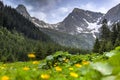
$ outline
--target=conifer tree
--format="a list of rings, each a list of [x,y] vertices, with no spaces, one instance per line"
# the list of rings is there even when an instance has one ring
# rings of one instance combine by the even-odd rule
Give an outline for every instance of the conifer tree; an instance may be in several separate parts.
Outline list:
[[[93,52],[98,53],[100,48],[100,43],[98,39],[99,38],[97,38],[94,45],[93,50]]]
[[[118,35],[117,26],[117,24],[114,24],[112,29],[111,36],[111,41],[113,45],[114,45]]]
[[[101,31],[100,38],[103,40],[109,40],[110,36],[110,31],[107,24],[107,20],[105,18],[102,23]]]
[[[4,7],[3,2],[0,1],[0,24],[2,27],[3,23],[3,5]]]

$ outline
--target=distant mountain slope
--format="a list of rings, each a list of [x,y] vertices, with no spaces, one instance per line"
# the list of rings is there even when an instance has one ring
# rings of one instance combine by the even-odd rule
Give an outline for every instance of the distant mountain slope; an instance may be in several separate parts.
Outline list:
[[[31,16],[30,15],[27,10],[25,6],[21,4],[16,7],[17,12],[18,12],[26,18],[30,20],[32,22],[37,26],[41,28],[49,28],[54,29],[56,26],[56,24],[50,24],[46,23],[43,21]]]
[[[91,33],[85,33],[87,34],[82,33],[84,34],[72,35],[64,32],[63,34],[63,32],[59,32],[55,30],[49,29],[45,29],[43,28],[40,30],[47,34],[56,42],[64,46],[71,47],[80,48],[81,49],[85,49],[89,50],[92,49],[93,44],[94,42],[94,38]]]
[[[29,13],[27,11],[26,7],[23,5],[22,4],[18,5],[18,7],[16,9],[17,11],[25,17],[29,19],[31,18]]]
[[[70,34],[74,34],[72,35],[76,34],[81,33],[91,33],[91,31],[95,29],[96,26],[97,28],[97,23],[96,25],[97,21],[104,15],[101,13],[100,13],[89,11],[76,8],[61,22],[58,26],[58,29],[61,31],[66,32]]]
[[[43,32],[47,34],[56,42],[62,45],[74,47],[79,47],[84,49],[88,48],[91,49],[95,41],[95,38],[99,36],[99,32],[101,25],[102,20],[106,18],[107,19],[109,24],[111,24],[119,21],[120,19],[120,4],[118,4],[118,5],[109,10],[106,14],[105,14],[98,12],[94,12],[86,10],[75,8],[63,21],[56,24],[49,24],[36,18],[31,17],[31,22],[32,22],[38,27],[43,28],[45,29],[39,29]],[[23,14],[19,11],[21,10],[18,10],[21,14]],[[26,11],[28,10],[23,10]],[[25,9],[24,7],[23,9]],[[86,44],[86,48],[85,46]]]
[[[107,19],[110,24],[117,22],[119,22],[120,20],[120,2],[119,4],[112,8],[105,14],[101,20],[102,22],[103,19]]]

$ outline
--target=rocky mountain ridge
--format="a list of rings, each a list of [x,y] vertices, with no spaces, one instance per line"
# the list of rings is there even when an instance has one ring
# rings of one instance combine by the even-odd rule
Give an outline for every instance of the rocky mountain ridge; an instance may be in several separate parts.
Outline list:
[[[49,24],[34,17],[29,16],[29,13],[24,11],[28,11],[27,10],[23,10],[23,13],[21,9],[20,11],[19,8],[16,8],[18,12],[24,16],[25,17],[31,20],[31,22],[32,22],[38,27],[40,27],[40,30],[49,35],[53,40],[62,45],[70,46],[74,46],[75,44],[77,48],[92,49],[92,47],[96,37],[99,35],[99,30],[101,26],[101,24],[100,24],[103,19],[107,19],[110,25],[111,24],[117,22],[120,20],[120,4],[118,4],[118,5],[112,8],[105,14],[98,12],[94,12],[86,10],[75,8],[63,21],[56,24]],[[63,36],[62,32],[63,33],[68,34],[70,34],[66,36],[70,36],[65,38],[65,35],[63,40],[62,41]],[[71,36],[75,36],[80,38],[78,38],[72,39],[73,37],[71,38]],[[72,38],[71,42],[69,42],[70,38],[71,40]],[[26,9],[25,7],[22,9]],[[80,43],[79,41],[81,41],[81,45]],[[26,14],[26,15],[24,14],[25,12]],[[76,45],[78,44],[80,44],[79,45]],[[60,39],[61,41],[59,41]],[[78,40],[75,40],[76,39]],[[70,44],[72,45],[69,45]],[[87,47],[84,47],[85,46]]]

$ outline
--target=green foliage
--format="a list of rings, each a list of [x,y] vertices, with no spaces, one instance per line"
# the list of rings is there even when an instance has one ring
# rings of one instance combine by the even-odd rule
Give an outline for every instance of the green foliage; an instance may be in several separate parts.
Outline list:
[[[120,47],[118,47],[111,51],[104,54],[97,54],[91,53],[93,54],[77,55],[71,55],[67,52],[63,52],[61,51],[57,52],[53,55],[47,56],[46,59],[42,60],[43,61],[38,61],[38,63],[33,65],[34,61],[26,62],[22,62],[8,63],[6,64],[0,63],[0,79],[4,77],[4,76],[10,79],[11,80],[119,80],[120,76],[120,67],[119,69],[120,63],[120,59],[119,61],[120,53]],[[52,66],[52,64],[55,60],[56,62],[54,66]],[[66,63],[64,58],[69,59]],[[40,77],[44,75],[45,74],[47,75],[43,77]],[[92,58],[92,60],[88,60],[91,58]],[[81,60],[79,63],[79,59]],[[105,59],[103,58],[108,57]],[[74,63],[75,62],[76,62],[78,63]],[[75,65],[77,64],[77,66]],[[46,78],[48,79],[45,79]]]
[[[93,52],[98,53],[100,48],[100,43],[98,39],[99,38],[97,38],[94,45],[93,50]]]
[[[93,52],[98,52],[99,50],[99,53],[103,53],[107,51],[109,51],[113,49],[118,46],[120,46],[120,23],[119,22],[114,24],[111,26],[109,26],[113,28],[111,30],[107,27],[109,27],[106,22],[108,21],[104,20],[103,19],[103,24],[101,28],[101,31],[99,40],[98,40],[96,41],[94,45]],[[97,48],[96,46],[98,45],[98,41],[99,41],[100,44]]]

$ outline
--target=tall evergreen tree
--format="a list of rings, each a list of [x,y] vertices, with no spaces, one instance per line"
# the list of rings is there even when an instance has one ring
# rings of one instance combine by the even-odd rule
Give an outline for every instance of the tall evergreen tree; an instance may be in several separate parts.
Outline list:
[[[2,2],[0,0],[0,24],[2,27],[3,23],[3,8],[4,6]]]
[[[99,53],[101,54],[106,51],[106,41],[104,41],[106,40],[102,41],[100,46]]]
[[[99,38],[97,38],[94,45],[93,50],[93,52],[98,53],[100,48],[100,43],[98,39]]]
[[[107,24],[107,20],[105,18],[102,23],[101,32],[100,37],[102,40],[106,40],[110,39],[110,31]]]
[[[113,45],[114,45],[118,35],[117,26],[117,24],[114,24],[112,29],[111,36],[111,41]]]

